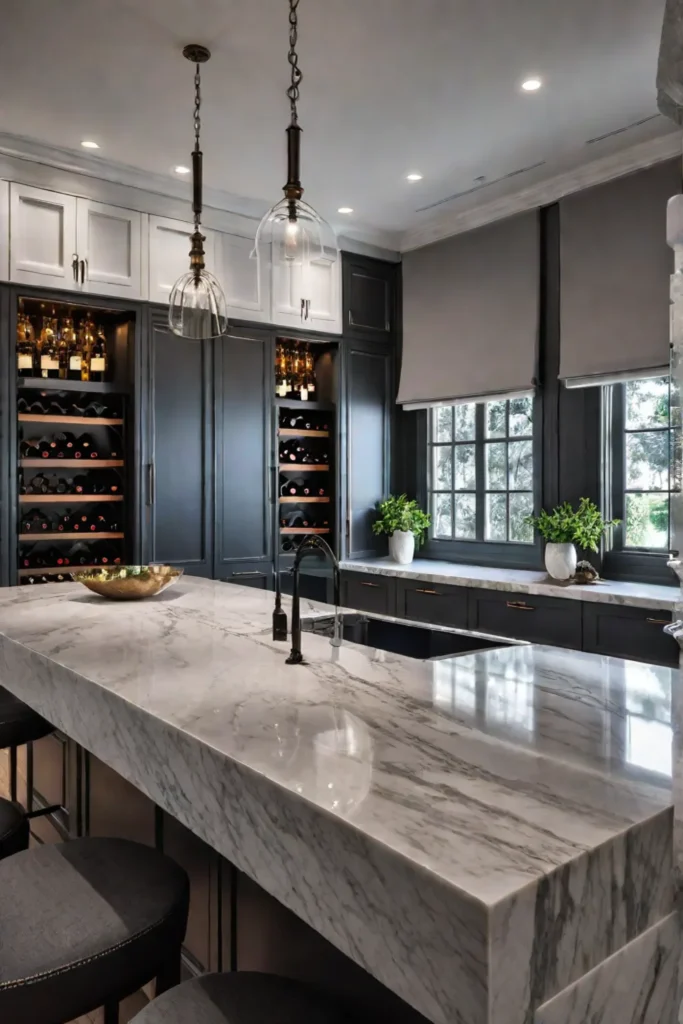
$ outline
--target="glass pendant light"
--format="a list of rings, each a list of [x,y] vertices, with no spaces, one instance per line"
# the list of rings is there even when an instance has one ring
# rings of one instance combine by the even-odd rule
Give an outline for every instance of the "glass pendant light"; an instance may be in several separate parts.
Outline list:
[[[206,238],[201,232],[202,194],[202,152],[200,148],[200,112],[201,100],[200,65],[210,59],[210,51],[203,46],[192,44],[183,48],[183,55],[195,64],[195,95],[194,116],[195,144],[192,156],[194,230],[191,238],[190,269],[177,280],[171,292],[169,312],[169,328],[175,335],[192,340],[200,340],[217,337],[226,333],[228,327],[226,298],[217,279],[205,269],[203,244]]]
[[[298,123],[297,102],[299,98],[302,73],[299,67],[296,46],[298,38],[298,20],[297,11],[299,0],[289,0],[290,45],[288,58],[291,69],[291,82],[287,92],[290,102],[290,123],[287,129],[287,152],[288,180],[283,189],[284,195],[263,217],[256,234],[255,245],[252,255],[264,263],[271,263],[290,273],[300,274],[301,310],[302,321],[308,319],[311,299],[305,297],[309,289],[311,264],[332,264],[338,259],[337,240],[333,229],[313,208],[302,199],[303,189],[300,178],[300,143],[302,131]]]

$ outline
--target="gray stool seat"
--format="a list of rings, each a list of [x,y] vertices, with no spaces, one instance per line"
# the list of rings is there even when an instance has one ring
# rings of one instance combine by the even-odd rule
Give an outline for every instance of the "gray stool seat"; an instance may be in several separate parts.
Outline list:
[[[3,687],[0,687],[0,749],[22,745],[40,739],[54,731],[54,727],[34,711],[26,704]]]
[[[189,889],[188,877],[178,865],[154,849],[123,840],[91,838],[35,848],[0,861],[0,1021],[36,1024],[62,1024],[107,1003],[116,1003],[152,979],[169,972],[169,962],[179,968],[180,949],[187,921]]]
[[[22,808],[8,800],[0,798],[0,860],[28,848],[29,836],[29,825]]]
[[[133,1019],[132,1024],[349,1024],[351,1018],[321,995],[294,981],[273,975],[254,972],[235,972],[226,974],[212,974],[201,976],[172,989],[156,999]]]

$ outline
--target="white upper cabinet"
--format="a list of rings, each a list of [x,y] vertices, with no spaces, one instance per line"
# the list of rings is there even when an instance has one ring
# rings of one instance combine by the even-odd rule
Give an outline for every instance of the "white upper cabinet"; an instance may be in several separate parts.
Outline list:
[[[100,294],[124,297],[145,297],[141,286],[142,218],[141,213],[82,199],[77,199],[77,240],[76,249],[79,259],[79,280],[83,291]]]
[[[12,183],[10,187],[10,279],[17,282],[97,294],[135,298],[143,297],[141,273],[142,231],[142,214],[39,188]]]
[[[298,329],[308,329],[331,333],[341,333],[342,327],[341,304],[341,258],[335,263],[311,263],[304,273],[301,267],[273,265],[272,270],[273,291],[272,318],[274,323]]]
[[[226,233],[218,232],[216,238],[216,274],[224,290],[228,307],[229,318],[253,321],[268,321],[270,317],[270,292],[267,268],[259,268],[259,260],[250,257],[254,247],[254,239]]]
[[[78,287],[76,276],[78,257],[76,251],[76,197],[11,182],[10,189],[10,277],[12,281],[46,287],[74,289]]]
[[[0,180],[0,281],[4,281],[9,280],[9,205],[10,183],[7,181]]]
[[[190,269],[190,237],[194,230],[194,224],[167,218],[149,216],[149,300],[168,304],[171,290],[179,277]],[[202,233],[207,237],[204,244],[207,269],[217,277],[215,255],[215,233],[204,229]]]

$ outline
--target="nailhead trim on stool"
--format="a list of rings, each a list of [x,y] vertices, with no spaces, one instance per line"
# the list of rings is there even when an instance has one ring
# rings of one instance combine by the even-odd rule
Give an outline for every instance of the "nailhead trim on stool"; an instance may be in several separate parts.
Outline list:
[[[132,1024],[350,1024],[352,1018],[328,997],[292,980],[273,975],[255,972],[236,972],[204,975],[170,990],[156,999],[133,1019]],[[361,1024],[355,1014],[353,1024]]]
[[[190,883],[184,870],[156,849],[123,840],[92,838],[34,848],[0,861],[0,1022],[11,1024],[64,1024],[102,1005],[114,1005],[156,976],[162,988],[178,981],[180,950],[187,922]]]
[[[28,820],[25,816],[21,807],[10,801],[0,798],[0,860],[28,848],[29,838],[29,825]]]

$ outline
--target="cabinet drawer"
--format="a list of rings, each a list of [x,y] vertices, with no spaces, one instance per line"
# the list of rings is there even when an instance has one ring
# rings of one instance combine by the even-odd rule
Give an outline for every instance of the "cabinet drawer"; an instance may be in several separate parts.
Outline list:
[[[462,587],[446,586],[418,581],[409,581],[397,579],[396,614],[400,617],[435,624],[466,628],[468,623],[468,590]]]
[[[581,602],[572,600],[470,589],[469,594],[469,629],[494,633],[543,644],[581,649]]]
[[[362,573],[344,572],[342,578],[342,604],[347,608],[389,615],[395,615],[395,580],[391,577]]]
[[[232,565],[221,565],[218,570],[222,581],[235,584],[266,590],[273,589],[273,571],[271,562],[257,562],[252,563],[246,562],[237,562]]]
[[[669,610],[654,610],[585,602],[583,606],[583,626],[584,650],[595,653],[677,667],[679,663],[679,647],[677,641],[663,632],[664,625],[671,622],[672,616]]]

